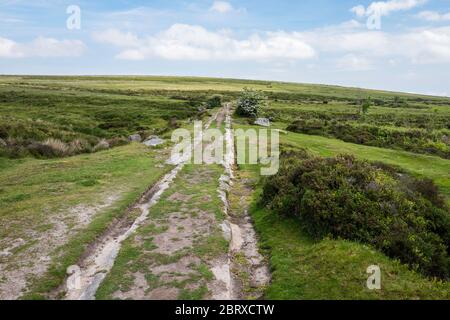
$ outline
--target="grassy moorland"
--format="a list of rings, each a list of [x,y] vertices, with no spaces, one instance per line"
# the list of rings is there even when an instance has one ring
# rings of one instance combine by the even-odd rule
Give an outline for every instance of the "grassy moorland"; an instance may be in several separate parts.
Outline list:
[[[324,157],[329,157],[341,154],[351,154],[363,159],[371,161],[378,161],[401,168],[419,177],[432,179],[438,186],[450,203],[450,161],[439,157],[383,148],[367,146],[345,142],[337,139],[289,132],[285,132],[280,134],[280,142],[287,148],[299,149],[304,148],[310,150],[311,152]],[[254,127],[243,123],[236,125],[236,128],[248,129]],[[281,123],[276,123],[275,127],[283,127]]]
[[[320,241],[315,241],[305,234],[300,232],[301,227],[295,219],[285,219],[278,217],[268,210],[256,206],[251,210],[255,226],[261,237],[261,245],[270,257],[272,272],[272,282],[266,293],[266,298],[294,300],[299,299],[348,299],[353,300],[364,299],[387,299],[391,300],[404,299],[448,299],[450,287],[447,283],[427,279],[399,262],[387,257],[371,247],[350,241],[327,239]],[[365,270],[371,265],[379,265],[381,270],[382,290],[370,290],[365,286],[368,275]]]
[[[450,121],[450,98],[437,97],[333,86],[225,79],[160,77],[69,77],[1,76],[0,82],[0,240],[0,298],[17,298],[24,292],[29,292],[28,298],[49,297],[48,293],[63,282],[66,267],[77,262],[88,244],[93,241],[170,167],[162,165],[167,155],[167,149],[152,149],[128,142],[128,135],[138,133],[144,138],[155,134],[168,139],[172,130],[204,115],[200,107],[214,95],[219,94],[225,100],[234,101],[244,87],[260,90],[267,96],[269,105],[261,114],[274,120],[274,127],[290,131],[281,135],[282,148],[295,150],[302,149],[324,157],[345,153],[371,161],[378,161],[395,166],[414,176],[432,179],[450,203],[449,125]],[[299,231],[299,222],[289,218],[281,218],[269,209],[254,206],[252,213],[261,243],[271,262],[273,281],[266,294],[266,298],[285,299],[384,299],[448,298],[448,284],[431,280],[369,246],[351,241],[327,239],[318,242]],[[99,297],[112,297],[119,288],[130,288],[128,277],[123,283],[114,281],[122,271],[120,262],[136,261],[136,270],[140,271],[140,258],[123,256],[98,293]],[[366,267],[377,263],[382,266],[383,290],[375,292],[365,289]],[[202,297],[202,286],[191,292],[183,290],[185,283],[173,283],[182,298]],[[193,278],[206,282],[210,276],[200,264]],[[240,170],[258,180],[257,168],[242,166]],[[138,237],[136,243],[128,242],[124,252],[134,253],[141,244]],[[236,118],[235,127],[249,128],[248,122]],[[360,111],[370,96],[370,106],[366,114]],[[259,201],[259,184],[255,184],[254,200]],[[146,238],[160,235],[149,227]],[[150,287],[155,286],[154,277],[148,272]]]
[[[246,187],[254,189],[250,212],[256,230],[260,237],[260,248],[269,257],[272,276],[272,280],[266,292],[265,298],[286,300],[309,299],[365,300],[380,299],[398,300],[405,299],[448,299],[450,292],[450,286],[448,282],[427,277],[397,260],[389,257],[369,245],[363,243],[328,237],[319,240],[312,237],[305,231],[298,219],[281,215],[272,210],[261,205],[261,193],[263,186],[260,175],[260,165],[239,165],[238,175],[243,176],[250,184]],[[329,144],[337,143],[348,146],[344,148],[340,144],[328,152],[327,138],[310,136],[306,139],[301,135],[290,133],[281,137],[282,145],[287,150],[307,150],[313,154],[327,157],[342,153],[353,154],[365,159],[371,160],[363,150],[371,147],[350,144],[335,140],[328,141]],[[382,290],[369,290],[366,286],[367,275],[366,268],[372,265],[377,265],[381,268]],[[372,159],[397,164],[402,162],[390,154],[395,152],[391,150],[384,150],[388,154],[381,160],[377,158]],[[253,126],[237,124],[235,127],[247,129]],[[238,207],[242,205],[238,199],[230,204]],[[436,157],[436,161],[449,162]],[[413,162],[412,167],[420,165]],[[414,159],[411,155],[407,160]]]

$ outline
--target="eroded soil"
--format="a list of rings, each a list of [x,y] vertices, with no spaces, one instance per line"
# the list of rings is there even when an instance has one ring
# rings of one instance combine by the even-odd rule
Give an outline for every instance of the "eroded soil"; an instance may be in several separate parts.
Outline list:
[[[114,266],[97,293],[97,298],[142,299],[211,299],[220,297],[227,289],[227,284],[214,276],[214,268],[221,265],[228,260],[228,243],[223,237],[219,226],[223,218],[220,208],[221,204],[216,191],[219,178],[223,169],[219,165],[204,166],[187,165],[180,173],[171,186],[151,210],[148,220],[124,244]]]
[[[25,236],[18,238],[6,238],[0,239],[0,273],[1,277],[0,282],[0,300],[10,300],[19,298],[32,280],[43,275],[46,271],[51,261],[52,256],[57,254],[57,249],[66,243],[70,237],[86,227],[99,212],[110,207],[120,199],[122,192],[117,190],[115,192],[104,196],[102,201],[96,204],[82,204],[64,209],[57,212],[48,212],[47,219],[47,225],[45,229],[28,228],[28,232]]]

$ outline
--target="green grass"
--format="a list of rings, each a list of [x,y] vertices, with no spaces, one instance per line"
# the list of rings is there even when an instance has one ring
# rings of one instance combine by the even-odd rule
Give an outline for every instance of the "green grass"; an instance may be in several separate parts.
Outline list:
[[[450,203],[450,160],[444,159],[439,157],[417,154],[409,152],[347,143],[337,139],[288,132],[287,134],[280,133],[280,142],[283,146],[293,148],[304,148],[318,155],[325,157],[329,157],[344,153],[352,154],[360,158],[372,161],[378,161],[399,167],[418,177],[429,178],[433,180]],[[238,124],[234,127],[246,129],[256,127]]]
[[[349,241],[325,239],[316,243],[302,231],[298,221],[279,216],[270,210],[257,206],[261,186],[257,184],[255,188],[252,207],[250,211],[255,227],[260,239],[260,247],[263,253],[269,257],[272,280],[266,291],[265,298],[294,300],[301,299],[337,299],[448,299],[450,295],[450,287],[448,282],[441,282],[428,279],[400,263],[365,245]],[[281,134],[280,139],[283,146],[296,149],[303,148],[322,156],[331,156],[341,153],[349,153],[373,161],[380,161],[400,166],[415,174],[433,178],[444,191],[448,185],[449,161],[440,158],[346,143],[335,139],[289,133],[285,135]],[[366,288],[367,277],[366,270],[371,264],[380,266],[382,274],[382,290],[373,291]],[[258,179],[260,174],[260,165],[239,165],[240,172],[248,178]],[[249,128],[254,126],[238,124],[242,121],[237,118],[235,128]]]
[[[73,88],[81,88],[93,90],[108,90],[143,93],[151,90],[170,91],[192,91],[203,92],[207,91],[226,92],[240,91],[243,87],[247,87],[268,92],[283,93],[302,95],[332,97],[348,99],[349,98],[364,98],[369,95],[375,98],[383,98],[397,96],[407,99],[417,99],[419,98],[436,102],[448,102],[447,98],[377,90],[373,90],[326,85],[290,83],[285,82],[269,81],[190,77],[146,76],[87,76],[81,77],[59,76],[47,77],[49,76],[4,76],[0,78],[0,85],[9,85],[14,84],[26,89],[31,86],[43,88],[65,88],[69,90]]]
[[[48,292],[60,285],[65,276],[67,267],[76,264],[86,247],[90,243],[107,228],[112,220],[123,215],[129,205],[138,199],[142,193],[165,173],[168,168],[157,168],[156,165],[161,162],[156,153],[141,145],[132,144],[95,154],[84,155],[56,160],[38,160],[34,159],[10,160],[2,159],[0,181],[2,186],[1,193],[0,221],[5,227],[0,232],[0,239],[4,240],[18,238],[24,239],[26,246],[36,237],[53,228],[50,218],[67,222],[67,232],[71,235],[66,243],[61,243],[51,250],[51,262],[48,271],[43,277],[33,279],[30,292],[26,298],[45,298]],[[75,206],[82,204],[87,206],[101,204],[105,197],[117,193],[117,200],[110,205],[98,211],[89,225],[80,229],[66,213]],[[21,256],[14,255],[6,264],[13,266],[17,263],[22,263]],[[7,244],[1,241],[2,247]]]
[[[450,294],[450,287],[448,283],[435,282],[427,279],[410,270],[405,266],[364,245],[341,240],[324,240],[316,243],[301,233],[299,224],[295,220],[278,217],[272,212],[254,206],[251,212],[257,230],[260,236],[261,241],[260,245],[270,257],[270,264],[272,272],[272,281],[266,292],[265,298],[290,300],[305,299],[319,300],[326,299],[338,300],[381,299],[448,299]],[[369,290],[366,286],[368,275],[365,270],[372,265],[378,265],[381,270],[381,290]]]
[[[14,138],[33,139],[41,141],[49,137],[57,138],[67,142],[80,138],[90,141],[100,138],[126,137],[131,134],[138,132],[153,133],[163,133],[171,128],[168,121],[172,118],[184,119],[196,114],[196,106],[188,101],[156,94],[148,95],[144,97],[123,95],[116,93],[89,92],[78,88],[73,92],[68,92],[63,89],[55,90],[31,87],[25,91],[16,86],[0,87],[0,137],[4,139],[10,137]]]
[[[346,143],[336,139],[292,133],[281,136],[281,143],[288,144],[300,148],[305,148],[321,156],[327,157],[345,153],[353,154],[358,157],[371,161],[379,161],[402,168],[417,176],[431,178],[438,186],[443,194],[450,200],[450,160],[448,160],[433,156],[421,155],[408,152]]]
[[[6,238],[10,236],[26,237],[28,232],[34,228],[48,223],[48,213],[66,210],[79,204],[93,203],[103,199],[98,196],[111,193],[124,192],[135,189],[145,190],[142,185],[150,186],[165,170],[154,166],[162,161],[156,157],[157,153],[141,145],[132,144],[94,154],[82,155],[63,159],[47,160],[30,159],[12,160],[0,158],[0,219],[7,228],[0,229],[0,239]]]

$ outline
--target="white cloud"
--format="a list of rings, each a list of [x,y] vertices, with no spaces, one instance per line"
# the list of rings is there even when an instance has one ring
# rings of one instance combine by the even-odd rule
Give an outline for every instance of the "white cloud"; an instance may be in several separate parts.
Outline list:
[[[129,32],[126,33],[118,31],[117,29],[108,29],[101,32],[93,32],[93,39],[100,43],[105,43],[110,44],[121,47],[133,47],[139,45],[139,39],[133,34]]]
[[[0,57],[8,57],[6,58],[18,57],[18,53],[19,54],[16,50],[16,48],[17,44],[13,41],[8,39],[2,38],[0,38]]]
[[[442,14],[434,11],[421,11],[417,16],[422,19],[424,20],[436,22],[441,21],[450,21],[450,12]]]
[[[12,40],[4,38],[0,38],[0,58],[13,58],[36,57],[74,57],[82,55],[86,48],[83,42],[78,40],[59,40],[51,38],[39,37],[28,43],[18,43]]]
[[[413,62],[418,63],[450,62],[450,27],[444,27],[440,28],[434,28],[410,33],[399,38],[399,44],[406,50],[405,55],[410,57]]]
[[[354,13],[359,17],[370,16],[374,14],[378,14],[381,16],[385,16],[391,13],[396,11],[400,11],[409,10],[422,5],[426,3],[429,0],[391,0],[389,1],[379,1],[373,2],[366,8],[362,5],[355,6],[350,10]]]
[[[141,60],[147,58],[157,57],[170,60],[250,60],[291,59],[307,59],[315,56],[315,50],[293,33],[281,32],[267,32],[262,35],[254,34],[245,39],[237,39],[228,31],[209,31],[200,26],[176,24],[168,29],[156,35],[142,38],[129,34],[122,33],[118,30],[95,33],[94,39],[103,43],[107,43],[124,48],[122,39],[136,39],[139,44],[132,40],[132,45],[117,55],[119,59]]]
[[[347,56],[347,62],[352,62],[348,55],[355,55],[360,59],[365,58],[372,61],[388,63],[394,59],[405,61],[405,59],[413,63],[428,64],[446,62],[450,62],[450,27],[419,29],[401,33],[391,33],[379,31],[368,31],[364,27],[347,23],[336,27],[323,28],[297,34],[297,37],[315,49],[319,55],[327,54],[336,55]]]
[[[337,60],[337,67],[340,69],[348,71],[366,71],[371,70],[374,68],[371,61],[369,59],[352,54],[348,54]]]
[[[354,13],[356,16],[361,17],[365,16],[365,11],[366,13],[365,7],[363,5],[359,5],[354,7],[349,10]]]
[[[228,2],[224,1],[214,1],[214,2],[209,10],[212,11],[224,14],[224,13],[228,13],[234,11],[234,9],[232,5]]]
[[[124,51],[123,51],[116,56],[116,58],[124,60],[133,60],[137,61],[139,60],[143,60],[146,58],[145,53],[138,49],[129,49]]]
[[[256,61],[263,62],[267,61],[300,60],[313,58],[319,56],[324,59],[330,58],[335,60],[339,68],[349,68],[362,70],[371,68],[375,64],[379,65],[392,63],[392,61],[406,61],[417,64],[450,63],[450,27],[419,29],[398,33],[391,33],[380,31],[369,31],[361,24],[355,21],[350,21],[337,26],[329,27],[301,32],[288,32],[282,31],[258,33],[254,33],[244,38],[238,38],[229,31],[211,31],[199,26],[176,24],[164,31],[157,34],[141,37],[131,33],[124,33],[118,30],[109,30],[95,34],[94,39],[100,42],[112,44],[120,50],[116,57],[120,59],[133,60],[141,60],[155,58],[170,60],[203,61]]]

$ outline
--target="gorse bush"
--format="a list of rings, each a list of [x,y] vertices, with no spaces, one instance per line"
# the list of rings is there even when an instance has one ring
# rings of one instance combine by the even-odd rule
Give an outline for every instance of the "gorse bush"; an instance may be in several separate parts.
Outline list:
[[[267,99],[261,92],[252,90],[245,88],[238,99],[237,103],[236,114],[237,116],[256,118],[259,113],[261,108],[266,106],[267,102]]]
[[[357,160],[351,156],[344,155],[333,158],[325,158],[311,157],[303,153],[286,155],[283,159],[279,173],[275,176],[265,180],[263,189],[262,202],[280,215],[292,216],[300,220],[301,224],[312,237],[320,239],[328,236],[356,241],[369,244],[391,257],[396,258],[427,275],[446,279],[450,276],[449,244],[450,216],[449,211],[431,181],[427,180],[423,181],[398,173],[392,167],[388,170],[374,164]]]

